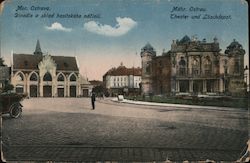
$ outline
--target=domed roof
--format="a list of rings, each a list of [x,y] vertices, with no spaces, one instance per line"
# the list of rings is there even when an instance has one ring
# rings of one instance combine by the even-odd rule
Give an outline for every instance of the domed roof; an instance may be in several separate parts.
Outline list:
[[[242,48],[242,46],[243,45],[239,44],[239,42],[234,39],[232,43],[231,41],[231,43],[227,48],[231,49],[238,48]]]
[[[156,52],[153,47],[150,43],[147,43],[141,50],[141,55],[142,57],[145,53],[146,51],[149,55],[150,54],[153,56],[157,55],[156,54]]]
[[[154,51],[154,49],[150,43],[148,43],[141,49],[144,51]]]
[[[227,48],[225,51],[225,54],[229,54],[231,52],[236,50],[243,54],[245,54],[245,51],[240,43],[234,39],[232,43],[231,41],[231,43]]]
[[[178,42],[182,44],[183,43],[187,43],[191,41],[191,39],[186,35]]]

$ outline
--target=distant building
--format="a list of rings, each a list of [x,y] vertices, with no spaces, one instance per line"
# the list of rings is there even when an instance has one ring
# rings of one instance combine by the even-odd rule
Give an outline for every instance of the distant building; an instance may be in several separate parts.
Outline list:
[[[121,65],[119,67],[108,70],[103,77],[103,83],[106,89],[107,88],[109,92],[109,93],[114,95],[121,94],[128,94],[132,93],[134,94],[138,94],[140,90],[141,76],[141,68],[137,68],[131,67],[133,68],[126,68],[121,62]]]
[[[244,71],[244,57],[245,51],[242,46],[235,39],[227,48],[224,54],[219,52],[221,51],[216,37],[212,43],[207,43],[206,40],[200,41],[195,38],[191,40],[188,36],[184,36],[180,41],[174,40],[171,46],[171,50],[167,52],[163,52],[162,56],[156,56],[156,53],[153,47],[149,44],[142,48],[141,52],[142,64],[142,93],[147,95],[148,94],[185,95],[210,94],[217,95],[221,94],[226,95],[232,95],[241,96],[245,94]]]
[[[79,68],[78,67],[76,57],[66,56],[52,56],[47,54],[43,54],[41,50],[40,44],[38,39],[36,46],[34,54],[13,54],[12,59],[12,64],[11,81],[17,93],[24,93],[31,97],[75,97],[80,96],[82,92],[81,87],[82,80],[80,80]]]
[[[89,82],[87,78],[86,78],[81,75],[80,75],[79,79],[80,91],[80,96],[83,97],[89,97],[91,94],[93,87],[93,85]]]

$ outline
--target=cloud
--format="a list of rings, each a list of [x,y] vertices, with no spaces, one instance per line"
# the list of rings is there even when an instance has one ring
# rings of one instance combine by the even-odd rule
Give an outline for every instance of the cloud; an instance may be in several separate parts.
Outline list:
[[[84,24],[84,29],[85,29],[90,32],[102,35],[115,37],[124,35],[136,26],[137,26],[137,22],[132,19],[127,17],[121,18],[122,17],[117,17],[116,19],[117,23],[114,27],[105,24],[103,25],[98,22],[92,21],[90,21]]]
[[[66,28],[62,26],[63,25],[57,22],[54,22],[50,27],[46,26],[45,27],[46,29],[51,30],[58,30],[62,31],[69,32],[73,29],[70,28]]]

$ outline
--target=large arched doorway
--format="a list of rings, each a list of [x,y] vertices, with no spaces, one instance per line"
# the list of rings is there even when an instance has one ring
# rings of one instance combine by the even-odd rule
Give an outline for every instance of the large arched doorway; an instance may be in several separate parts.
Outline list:
[[[48,85],[44,85],[46,86],[43,86],[43,97],[52,97],[52,86]]]
[[[52,86],[50,85],[52,80],[52,77],[50,73],[49,72],[45,73],[45,74],[43,78],[43,81],[47,84],[43,86],[43,97],[52,97]]]
[[[64,97],[64,86],[57,86],[57,91],[58,97]]]
[[[37,85],[30,85],[30,97],[37,97],[37,93],[38,89]]]
[[[23,73],[21,72],[19,72],[15,77],[15,79],[17,83],[16,87],[15,88],[16,93],[18,93],[23,94],[25,90],[24,88],[25,82],[25,78]]]
[[[73,83],[76,83],[77,79],[76,75],[74,74],[73,73],[70,77],[70,84],[74,84],[75,85],[70,85],[70,95],[69,93],[70,97],[76,97],[76,95],[77,91],[76,93],[77,88],[75,84]]]
[[[63,74],[60,73],[57,78],[58,85],[57,86],[57,96],[60,97],[64,97],[65,96],[64,91],[65,87],[64,89],[64,84],[65,76],[64,78]]]
[[[37,97],[38,95],[38,75],[36,73],[32,73],[29,79],[30,81],[30,86],[28,87],[30,87],[29,91],[30,95],[30,97]]]
[[[70,97],[76,97],[76,86],[70,86]]]

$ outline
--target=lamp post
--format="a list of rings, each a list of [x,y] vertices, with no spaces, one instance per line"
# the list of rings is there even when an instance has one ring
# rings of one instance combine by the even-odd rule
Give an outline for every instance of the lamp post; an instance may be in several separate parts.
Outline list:
[[[246,84],[246,94],[248,92],[247,88],[248,88],[247,78],[248,74],[246,73],[245,72],[246,71],[248,71],[249,70],[247,64],[244,69],[244,75],[244,80],[246,77],[246,82],[245,80]]]

